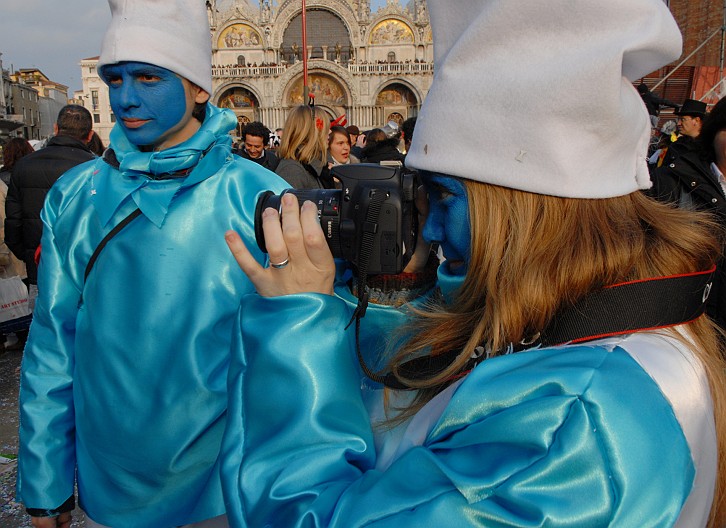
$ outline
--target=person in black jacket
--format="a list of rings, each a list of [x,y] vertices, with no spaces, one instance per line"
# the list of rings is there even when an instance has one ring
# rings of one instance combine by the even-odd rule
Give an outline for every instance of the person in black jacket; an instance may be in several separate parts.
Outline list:
[[[279,160],[275,153],[268,149],[270,134],[270,130],[260,122],[250,122],[241,130],[241,137],[243,148],[233,150],[233,153],[245,158],[253,161],[274,172],[279,164]]]
[[[41,240],[42,226],[40,215],[47,192],[59,177],[69,169],[96,157],[87,145],[92,136],[92,117],[87,109],[78,105],[66,105],[60,110],[54,129],[54,134],[45,147],[24,157],[16,163],[10,182],[5,207],[6,214],[5,225],[5,241],[12,253],[26,264],[29,286],[29,297],[35,298],[37,279],[37,269],[34,257]]]
[[[653,174],[653,186],[647,193],[660,201],[673,203],[682,208],[710,211],[721,226],[726,227],[726,182],[723,175],[726,170],[726,99],[721,99],[706,117],[705,112],[706,104],[702,103],[703,113],[696,116],[703,119],[703,125],[699,127],[700,133],[695,138],[684,134],[669,146],[662,164]],[[726,261],[722,258],[717,264],[718,268],[716,279],[711,290],[706,312],[726,331]]]
[[[662,106],[673,108],[677,110],[679,107],[676,103],[661,97],[651,91],[645,83],[642,83],[636,87],[642,99],[650,116],[652,127],[657,128],[658,124],[658,117]]]
[[[361,153],[361,162],[366,163],[379,163],[382,161],[399,161],[403,164],[405,157],[397,148],[400,141],[400,137],[397,133],[394,137],[389,138],[383,130],[379,129],[375,129],[366,134],[366,143]]]

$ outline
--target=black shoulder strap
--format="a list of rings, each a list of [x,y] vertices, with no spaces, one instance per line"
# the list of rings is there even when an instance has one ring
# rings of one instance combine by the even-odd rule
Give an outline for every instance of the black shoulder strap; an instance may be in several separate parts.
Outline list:
[[[627,282],[607,287],[589,295],[573,306],[559,313],[552,323],[542,332],[538,342],[543,346],[550,346],[565,343],[576,343],[610,336],[673,326],[689,322],[704,313],[706,302],[710,294],[715,267],[707,271]]]
[[[587,296],[580,301],[558,313],[547,328],[527,342],[511,345],[511,351],[516,352],[530,348],[579,343],[612,336],[669,327],[690,322],[703,314],[712,287],[716,266],[706,271],[627,282],[609,286]],[[399,375],[405,379],[422,380],[433,377],[447,367],[462,353],[459,349],[434,356],[422,356],[403,363],[399,368]],[[390,388],[398,390],[411,390],[409,386],[401,381],[391,372],[368,376]],[[479,346],[460,375],[464,375],[487,357],[484,346]]]
[[[91,271],[100,253],[111,239],[127,226],[127,225],[141,214],[141,210],[137,208],[126,217],[107,234],[98,245],[89,260],[84,273],[84,284]]]

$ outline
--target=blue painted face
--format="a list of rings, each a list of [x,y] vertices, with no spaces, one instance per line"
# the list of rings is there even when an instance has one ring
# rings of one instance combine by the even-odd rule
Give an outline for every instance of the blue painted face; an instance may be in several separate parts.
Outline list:
[[[454,275],[462,275],[466,273],[470,257],[471,232],[467,196],[466,190],[461,181],[455,178],[433,173],[423,173],[424,180],[429,196],[429,213],[424,227],[423,236],[428,242],[435,242],[439,244],[446,259],[446,265],[450,273]]]
[[[101,72],[102,79],[108,84],[111,108],[131,143],[138,146],[152,146],[157,147],[175,138],[190,120],[193,102],[187,88],[190,84],[174,73],[164,68],[140,62],[121,62],[105,66]]]

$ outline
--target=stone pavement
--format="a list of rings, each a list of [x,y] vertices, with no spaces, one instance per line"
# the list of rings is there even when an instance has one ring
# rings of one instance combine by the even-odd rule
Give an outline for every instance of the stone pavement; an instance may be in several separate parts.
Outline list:
[[[22,356],[22,351],[0,352],[0,528],[32,528],[29,518],[21,505],[15,502],[15,487],[17,462],[13,459],[17,454],[17,446],[18,412],[17,403],[19,382],[16,370],[20,364]],[[71,527],[76,528],[85,526],[84,515],[78,508],[73,514],[74,521]]]

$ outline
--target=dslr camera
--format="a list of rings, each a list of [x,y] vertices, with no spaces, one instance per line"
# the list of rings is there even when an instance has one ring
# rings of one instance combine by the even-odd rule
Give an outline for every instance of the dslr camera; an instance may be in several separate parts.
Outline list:
[[[317,206],[320,223],[333,257],[345,259],[353,265],[355,272],[370,274],[396,274],[402,272],[412,255],[415,247],[418,230],[418,214],[414,203],[418,180],[417,174],[401,167],[375,164],[351,164],[335,166],[330,174],[340,182],[341,189],[290,189],[277,196],[270,190],[261,194],[256,205],[254,225],[257,244],[263,252],[267,252],[264,239],[261,216],[263,211],[269,206],[281,212],[281,197],[286,193],[295,194],[301,206],[304,201],[311,201]]]

